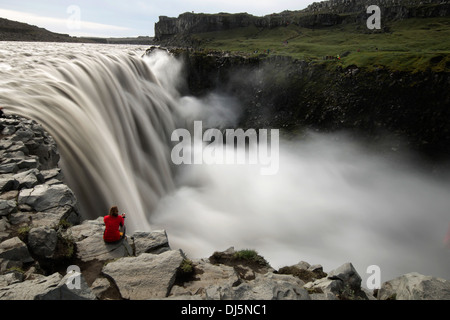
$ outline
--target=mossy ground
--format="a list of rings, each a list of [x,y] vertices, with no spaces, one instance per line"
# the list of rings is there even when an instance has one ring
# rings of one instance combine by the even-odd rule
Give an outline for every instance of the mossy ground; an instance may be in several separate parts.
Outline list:
[[[430,70],[436,72],[450,72],[450,18],[445,17],[437,18],[416,18],[387,22],[383,25],[383,31],[375,30],[369,30],[364,23],[352,24],[343,24],[317,29],[303,28],[293,24],[283,27],[260,29],[254,26],[217,32],[211,32],[191,35],[200,44],[200,48],[207,50],[217,50],[242,53],[250,56],[262,54],[288,56],[298,59],[326,64],[332,67],[341,66],[345,68],[352,65],[369,69],[385,68],[397,71],[417,72]],[[342,59],[335,59],[339,54]]]

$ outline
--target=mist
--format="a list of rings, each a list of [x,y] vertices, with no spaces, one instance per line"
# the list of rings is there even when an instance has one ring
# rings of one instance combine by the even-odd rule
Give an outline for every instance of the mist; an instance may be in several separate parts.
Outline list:
[[[177,189],[162,199],[149,219],[153,228],[166,228],[172,248],[180,248],[191,258],[208,257],[214,252],[233,246],[237,249],[254,249],[267,259],[274,269],[303,261],[323,265],[326,272],[346,262],[352,262],[364,280],[367,276],[366,271],[370,265],[379,265],[383,282],[405,273],[414,272],[450,278],[450,251],[444,247],[444,240],[450,220],[450,185],[447,172],[443,170],[439,175],[434,174],[411,152],[402,150],[386,153],[385,147],[370,145],[345,132],[326,134],[310,132],[298,137],[280,140],[279,169],[277,174],[269,176],[261,175],[260,165],[180,165],[175,178]],[[212,93],[204,98],[180,97],[180,111],[188,121],[201,120],[210,126],[222,129],[236,126],[241,108],[238,101],[232,97]],[[386,137],[386,144],[396,144],[392,137]],[[164,75],[178,75],[166,70]],[[154,70],[158,78],[165,76]],[[175,79],[165,82],[173,83]]]

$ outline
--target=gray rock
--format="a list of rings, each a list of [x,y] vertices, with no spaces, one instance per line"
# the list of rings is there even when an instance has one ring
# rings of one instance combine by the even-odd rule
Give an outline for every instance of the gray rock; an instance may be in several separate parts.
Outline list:
[[[17,163],[19,169],[33,169],[38,168],[38,166],[39,164],[37,159],[31,158],[29,159],[25,159]]]
[[[103,234],[104,226],[103,217],[100,217],[95,220],[84,220],[81,224],[70,227],[67,231],[67,236],[73,239],[74,241],[79,242],[89,237],[94,236],[99,234]]]
[[[289,275],[277,275],[269,272],[263,275],[259,275],[255,280],[245,282],[237,286],[228,286],[214,285],[206,289],[206,298],[216,300],[309,300],[311,299],[307,291],[302,287],[304,283],[299,279]]]
[[[329,272],[328,275],[328,279],[337,279],[341,280],[344,284],[349,286],[351,289],[356,290],[360,290],[361,286],[361,282],[362,280],[361,278],[354,267],[351,263],[346,263],[336,269]]]
[[[111,284],[108,279],[101,277],[99,278],[98,278],[92,283],[91,288],[92,292],[98,299],[102,299],[108,290],[110,290],[111,286]]]
[[[43,293],[36,295],[35,300],[95,300],[96,296],[95,295],[87,284],[82,274],[78,272],[72,272],[74,273],[69,273],[64,276],[56,287],[50,289]]]
[[[26,281],[9,285],[2,288],[0,288],[0,300],[37,300],[56,287],[60,284],[62,277],[59,273],[55,273],[47,277],[39,277],[38,279]]]
[[[8,221],[5,217],[1,217],[3,218],[0,218],[0,232],[3,232],[10,228],[10,225]]]
[[[18,172],[19,168],[17,163],[13,162],[9,163],[3,164],[0,165],[0,174],[3,174],[14,173]]]
[[[16,237],[3,241],[0,245],[0,259],[15,261],[19,261],[25,263],[34,261],[29,252],[27,247],[25,243],[21,241],[18,237]]]
[[[170,250],[168,239],[167,235],[165,230],[157,230],[159,231],[145,232],[134,232],[131,238],[133,239],[135,248],[135,255],[137,256],[143,253],[153,253],[158,254]]]
[[[17,190],[11,190],[6,192],[5,192],[0,195],[0,199],[5,200],[12,200],[16,201],[19,191]]]
[[[19,183],[19,187],[20,189],[25,188],[32,188],[35,186],[44,182],[44,178],[40,172],[36,169],[30,169],[30,170],[22,172],[15,174],[12,178],[18,181]]]
[[[32,129],[27,127],[23,127],[19,129],[18,129],[10,139],[10,141],[19,142],[17,141],[24,142],[28,141],[34,137],[34,133]]]
[[[0,177],[0,192],[5,192],[13,190],[17,190],[19,186],[19,182],[10,176],[2,175],[4,176]]]
[[[62,176],[61,169],[59,168],[51,168],[53,169],[43,170],[42,169],[41,173],[46,181],[53,179],[62,180],[63,177]]]
[[[10,223],[13,225],[20,225],[24,224],[28,225],[31,222],[32,214],[28,212],[18,212],[16,213],[12,213],[9,218]]]
[[[200,295],[204,296],[206,292],[206,289],[212,286],[229,287],[240,283],[239,276],[233,267],[220,264],[221,265],[215,265],[204,259],[202,259],[193,261],[196,270],[198,270],[195,277],[197,280],[189,282],[183,284],[183,288],[174,285],[171,295],[184,295],[188,294],[193,295]]]
[[[413,272],[401,276],[392,280],[383,283],[378,293],[377,298],[380,300],[396,299],[397,300],[450,300],[450,281],[436,277],[428,276]]]
[[[59,226],[62,221],[64,221],[72,225],[78,225],[80,222],[80,216],[78,212],[73,207],[69,206],[64,206],[51,209],[44,212],[40,212],[36,213],[32,216],[32,226],[48,226],[55,229]]]
[[[28,238],[28,244],[30,249],[32,253],[38,256],[46,258],[50,258],[53,256],[56,246],[58,238],[57,233],[55,230],[47,226],[41,227],[33,228],[29,231]]]
[[[103,268],[102,273],[111,279],[117,286],[122,297],[126,299],[137,300],[158,299],[167,297],[175,280],[177,270],[184,258],[180,250],[173,250],[164,252],[160,254],[152,254],[144,253],[136,257],[123,258],[113,262],[109,263]]]
[[[74,194],[68,186],[64,185],[54,185],[50,186],[45,184],[36,186],[32,189],[24,189],[20,191],[18,199],[19,204],[25,204],[29,205],[37,211],[44,211],[58,207],[67,205],[75,208],[77,202]]]
[[[327,293],[333,294],[331,295],[336,296],[343,292],[344,288],[344,284],[343,281],[339,280],[334,280],[327,278],[322,278],[311,282],[310,282],[304,285],[304,289],[309,289],[313,291],[317,291],[322,292],[327,295],[329,294]]]
[[[0,216],[4,216],[8,215],[17,210],[17,203],[13,200],[0,200]]]
[[[106,261],[124,257],[132,256],[133,254],[132,249],[130,245],[127,240],[120,241],[117,243],[104,243],[102,232],[101,234],[96,234],[76,243],[77,251],[77,256],[82,262],[87,262],[95,260],[100,261]]]
[[[3,275],[0,275],[0,288],[3,287],[13,284],[18,283],[23,281],[24,279],[23,273],[15,271],[11,272],[9,272]]]
[[[302,261],[299,262],[299,263],[294,266],[297,267],[300,269],[304,270],[308,270],[311,266],[308,262]]]

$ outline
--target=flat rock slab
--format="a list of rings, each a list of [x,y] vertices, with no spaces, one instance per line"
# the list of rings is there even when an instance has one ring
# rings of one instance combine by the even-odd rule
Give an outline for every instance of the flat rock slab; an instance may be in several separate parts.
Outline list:
[[[144,253],[136,257],[131,257],[123,258],[108,264],[103,268],[102,273],[113,281],[117,286],[123,299],[137,300],[158,299],[167,297],[174,283],[177,271],[184,258],[181,250],[172,250],[157,254],[152,254]]]
[[[39,278],[35,280],[26,281],[9,285],[0,289],[0,300],[39,300],[39,297],[49,292],[59,285],[63,277],[58,273],[54,273],[53,275],[46,277]]]
[[[106,261],[124,257],[133,256],[133,251],[130,245],[127,240],[123,240],[116,243],[109,244],[104,242],[102,233],[96,234],[86,238],[76,243],[77,251],[77,256],[82,262],[87,262],[95,260],[102,261]]]

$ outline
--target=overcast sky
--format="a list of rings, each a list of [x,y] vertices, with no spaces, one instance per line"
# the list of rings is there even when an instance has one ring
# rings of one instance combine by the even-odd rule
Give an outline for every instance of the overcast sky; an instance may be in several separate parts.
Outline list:
[[[183,12],[210,13],[226,12],[233,13],[246,12],[258,16],[289,10],[299,10],[314,2],[319,2],[319,0],[254,0],[250,1],[236,0],[219,0],[215,1],[199,0],[131,0],[124,1],[88,0],[45,0],[41,1],[31,0],[0,0],[0,17],[22,22],[45,28],[51,31],[76,36],[121,37],[153,36],[155,23],[161,15],[176,17]]]

